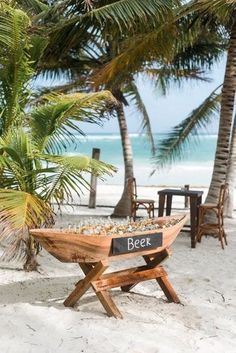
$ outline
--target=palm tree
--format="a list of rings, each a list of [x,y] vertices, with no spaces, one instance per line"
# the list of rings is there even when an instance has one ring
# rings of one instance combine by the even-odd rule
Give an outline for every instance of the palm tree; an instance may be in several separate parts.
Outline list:
[[[226,177],[229,160],[229,153],[232,125],[234,108],[236,85],[236,64],[235,60],[236,42],[236,23],[235,19],[236,9],[236,1],[233,0],[229,2],[221,0],[194,0],[186,5],[186,10],[191,11],[196,14],[196,17],[204,17],[206,20],[206,24],[210,26],[213,21],[217,23],[227,31],[229,38],[229,45],[227,53],[227,60],[224,80],[222,90],[221,100],[220,119],[219,130],[214,165],[212,178],[207,198],[207,202],[215,201],[218,195],[220,185],[226,181]]]
[[[88,183],[84,177],[84,173],[96,173],[99,178],[105,174],[110,174],[112,169],[109,165],[93,160],[86,156],[63,156],[47,152],[51,144],[47,138],[51,137],[44,134],[43,140],[35,137],[32,129],[31,133],[27,132],[22,129],[11,131],[4,138],[0,138],[0,162],[1,176],[0,203],[1,245],[5,247],[5,251],[1,258],[8,261],[15,258],[20,259],[27,259],[23,267],[27,270],[35,270],[37,266],[35,245],[29,234],[29,229],[52,225],[54,220],[54,214],[52,205],[55,201],[59,206],[63,202],[71,203],[73,199],[73,192],[79,196],[82,191],[83,187],[88,187]]]
[[[235,188],[235,169],[233,169],[234,161],[234,129],[232,126],[235,100],[236,80],[236,64],[235,59],[236,37],[236,24],[235,20],[236,8],[236,1],[227,2],[222,0],[217,1],[199,0],[194,0],[185,5],[182,10],[182,14],[191,13],[195,18],[195,23],[199,21],[205,23],[205,28],[216,33],[220,31],[224,36],[227,43],[227,60],[224,81],[222,87],[222,92],[217,94],[215,90],[203,103],[203,104],[178,126],[176,126],[170,136],[162,142],[160,153],[156,163],[169,161],[181,155],[185,141],[187,141],[190,133],[197,131],[198,124],[205,125],[210,118],[216,113],[220,112],[220,119],[218,137],[212,178],[206,202],[217,202],[220,185],[227,180],[230,181],[231,191]],[[227,213],[232,215],[233,204],[232,200],[233,192],[230,192],[229,205]]]
[[[217,119],[219,115],[221,98],[221,92],[219,92],[221,85],[213,90],[207,98],[196,108],[186,118],[173,128],[166,138],[161,141],[158,147],[158,153],[155,159],[155,165],[161,168],[168,164],[172,163],[179,159],[183,158],[186,146],[191,143],[190,136],[197,136],[199,130],[204,129],[207,125],[211,123],[213,119]],[[154,173],[156,169],[152,172]]]
[[[51,94],[41,97],[41,101],[33,109],[30,105],[31,101],[31,92],[29,88],[29,84],[33,74],[35,65],[34,58],[40,58],[46,42],[37,35],[29,36],[30,21],[27,15],[22,11],[1,3],[0,27],[1,31],[0,40],[0,171],[0,199],[1,243],[5,248],[3,257],[9,260],[18,256],[27,259],[24,266],[26,270],[36,269],[35,250],[34,244],[28,229],[52,224],[54,216],[52,205],[53,201],[59,204],[64,201],[72,201],[72,192],[80,195],[82,187],[89,187],[83,173],[92,173],[101,177],[112,172],[114,168],[107,164],[92,159],[86,156],[61,156],[61,152],[66,149],[65,141],[71,141],[74,132],[82,133],[78,125],[78,121],[99,122],[105,115],[110,106],[114,105],[115,101],[110,92],[60,94]]]
[[[87,83],[92,81],[96,88],[105,88],[110,90],[119,102],[116,110],[119,123],[124,159],[125,170],[124,181],[124,189],[120,200],[116,206],[113,214],[117,216],[130,215],[130,202],[125,182],[127,178],[133,176],[133,166],[132,151],[124,111],[124,106],[127,102],[127,94],[133,98],[143,117],[143,127],[149,136],[152,152],[155,153],[155,147],[151,132],[151,127],[148,115],[135,83],[135,77],[140,72],[145,73],[165,86],[171,79],[202,79],[197,64],[201,53],[202,62],[213,60],[208,54],[203,55],[199,42],[203,31],[194,34],[182,35],[180,30],[173,22],[173,8],[179,5],[178,1],[163,2],[158,0],[146,2],[144,7],[140,9],[142,2],[138,1],[118,1],[93,3],[93,8],[88,12],[84,7],[83,2],[79,1],[75,4],[71,2],[52,7],[42,18],[48,18],[48,16],[56,13],[60,21],[50,34],[50,43],[46,52],[46,57],[41,64],[41,69],[58,73],[59,68],[64,73],[69,66],[70,84],[58,88],[62,90],[70,90],[82,84],[88,87]],[[195,48],[196,64],[187,66],[186,50],[191,48]],[[218,51],[215,47],[211,56],[218,55]],[[171,23],[168,27],[163,25],[169,18]],[[68,16],[69,20],[63,19],[62,12]],[[187,27],[188,23],[181,23],[180,27]],[[129,19],[129,26],[126,25]]]
[[[227,217],[231,218],[233,217],[234,203],[234,191],[236,183],[236,177],[235,173],[236,163],[236,117],[235,115],[233,126],[231,139],[230,148],[229,160],[227,172],[226,182],[228,183],[229,187],[229,196],[226,201],[226,208],[225,213]]]

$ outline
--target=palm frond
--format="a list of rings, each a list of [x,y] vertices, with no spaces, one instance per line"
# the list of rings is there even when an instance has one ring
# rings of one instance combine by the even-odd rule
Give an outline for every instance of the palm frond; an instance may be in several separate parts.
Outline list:
[[[0,242],[5,245],[5,250],[1,258],[2,260],[9,261],[13,259],[20,259],[25,258],[26,254],[25,249],[25,244],[29,235],[28,230],[32,228],[48,225],[52,223],[53,217],[53,213],[49,205],[44,201],[28,193],[21,191],[0,189],[0,226],[1,230],[0,235]]]
[[[27,33],[30,23],[29,19],[25,13],[20,10],[5,7],[0,16],[0,31],[7,40],[7,43],[0,45],[0,105],[2,113],[1,116],[1,133],[5,132],[14,122],[16,125],[22,120],[22,110],[26,102],[26,98],[28,94],[27,87],[28,80],[32,74],[28,53],[29,43],[29,39]]]
[[[150,145],[152,154],[155,155],[156,148],[154,140],[152,131],[151,122],[146,108],[138,89],[135,83],[132,81],[128,86],[128,95],[131,99],[131,100],[135,105],[137,109],[137,110],[140,114],[141,118],[141,131],[145,131],[148,141]]]
[[[102,84],[109,84],[111,87],[129,80],[130,76],[136,74],[141,70],[151,64],[158,61],[160,62],[173,60],[174,56],[173,46],[176,38],[176,30],[175,25],[160,26],[159,29],[154,29],[146,33],[137,35],[126,40],[123,45],[121,52],[116,56],[115,56],[95,73],[91,79],[95,86],[98,86]],[[127,71],[129,71],[129,75],[127,75]]]
[[[48,9],[48,5],[44,2],[39,0],[17,0],[17,3],[23,10],[32,14],[35,15],[47,10]]]
[[[0,11],[1,9],[0,18],[0,44],[4,46],[9,47],[13,50],[16,43],[16,40],[21,41],[21,40],[25,41],[25,32],[29,25],[30,21],[28,16],[22,11],[18,9],[15,9],[3,3],[4,4],[0,4]]]
[[[116,102],[111,93],[107,91],[92,93],[88,94],[84,93],[78,93],[66,95],[61,95],[51,94],[45,97],[46,102],[49,101],[49,102],[33,110],[31,116],[30,124],[32,131],[32,135],[41,150],[45,148],[51,151],[54,150],[60,151],[63,147],[62,139],[60,138],[63,135],[69,139],[73,137],[73,131],[78,133],[83,134],[77,122],[82,121],[90,123],[101,123],[103,116],[106,116],[107,112]]]
[[[202,71],[211,68],[214,62],[220,59],[224,53],[228,43],[227,35],[218,30],[212,31],[205,28],[204,23],[199,22],[194,24],[193,17],[189,16],[186,18],[182,18],[177,21],[168,22],[163,25],[161,24],[149,29],[145,28],[141,31],[129,36],[122,40],[119,47],[119,52],[115,55],[95,72],[93,79],[96,87],[102,84],[107,84],[111,85],[121,84],[131,76],[149,68],[165,67],[167,69],[169,65],[180,71],[189,69],[193,71],[198,70]]]
[[[213,118],[218,117],[220,106],[221,93],[216,93],[220,86],[219,86],[204,100],[199,107],[193,110],[189,116],[178,125],[174,127],[172,132],[162,141],[158,147],[158,155],[155,161],[156,168],[160,168],[169,163],[171,163],[179,159],[183,158],[186,144],[188,143],[192,135],[197,135],[198,129],[207,127],[206,126]]]
[[[187,81],[201,81],[208,82],[211,80],[204,75],[204,71],[200,70],[198,67],[189,69],[187,68],[176,68],[175,65],[164,65],[159,68],[148,68],[144,69],[143,73],[149,78],[160,91],[165,96],[167,92],[173,85],[177,85],[179,87]]]
[[[191,13],[198,13],[198,16],[202,17],[205,16],[206,21],[211,21],[211,17],[213,16],[219,20],[226,25],[231,22],[232,18],[232,16],[234,16],[236,9],[236,4],[235,0],[231,0],[227,1],[223,0],[213,0],[215,1],[207,0],[192,0],[184,5],[181,10],[181,14],[184,15]]]
[[[131,1],[127,0],[120,0],[103,6],[98,8],[94,8],[85,15],[83,16],[88,16],[92,18],[96,18],[101,24],[105,21],[112,21],[118,25],[121,30],[123,26],[130,28],[138,21],[142,21],[144,25],[149,21],[160,21],[164,22],[169,15],[172,14],[174,4],[175,5],[179,5],[179,1],[165,0],[147,0],[144,2],[141,0],[135,0]]]
[[[34,66],[33,64],[34,68],[35,68],[39,66],[40,60],[46,47],[48,43],[48,40],[47,36],[42,37],[42,36],[35,34],[30,37],[30,46],[28,50],[29,58],[30,56],[30,61],[33,62]]]
[[[93,174],[102,179],[107,175],[112,175],[112,173],[116,171],[115,167],[104,162],[95,160],[87,156],[78,155],[74,156],[55,156],[46,154],[48,155],[39,155],[39,158],[42,158],[51,164],[56,166],[50,179],[51,181],[47,186],[42,192],[42,198],[51,202],[56,201],[59,205],[62,201],[72,203],[73,201],[74,195],[80,196],[84,188],[89,189],[89,183],[85,178],[84,173],[88,173]]]

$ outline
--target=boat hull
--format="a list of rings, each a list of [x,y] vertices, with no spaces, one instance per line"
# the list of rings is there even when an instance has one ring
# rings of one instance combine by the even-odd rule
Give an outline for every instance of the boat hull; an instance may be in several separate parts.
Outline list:
[[[129,258],[137,255],[137,252],[114,255],[112,252],[112,241],[115,237],[120,239],[121,235],[106,236],[98,235],[86,235],[55,229],[33,229],[29,231],[35,239],[40,243],[43,248],[56,258],[62,262],[89,263],[93,263],[104,260],[113,261],[125,258]],[[138,250],[138,255],[142,256],[163,251],[165,249],[170,247],[172,243],[173,243],[183,227],[188,217],[186,216],[175,216],[161,217],[156,219],[157,224],[162,224],[172,219],[179,219],[179,222],[172,226],[165,228],[148,231],[122,234],[122,237],[134,237],[142,235],[151,235],[161,232],[163,237],[163,241],[161,246],[153,249]]]

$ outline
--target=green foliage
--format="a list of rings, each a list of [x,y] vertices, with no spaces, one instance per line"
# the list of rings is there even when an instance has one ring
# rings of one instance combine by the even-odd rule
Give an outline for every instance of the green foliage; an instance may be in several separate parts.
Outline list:
[[[219,21],[222,24],[227,26],[231,24],[234,19],[236,8],[236,0],[230,0],[226,1],[224,0],[192,0],[185,5],[181,11],[183,13],[190,13],[190,12],[195,14],[196,18],[200,19],[204,17],[205,22],[211,23],[215,19]]]
[[[30,21],[26,14],[20,10],[10,8],[8,5],[1,8],[0,23],[0,75],[0,115],[1,119],[0,126],[0,134],[2,134],[8,130],[13,124],[16,125],[21,124],[22,118],[22,109],[25,106],[28,94],[27,85],[32,72],[29,62],[28,52],[29,44],[29,40],[27,35],[27,31],[30,24]]]
[[[84,187],[90,187],[85,177],[88,173],[95,174],[100,178],[110,174],[115,170],[113,166],[92,159],[86,156],[63,156],[57,153],[65,149],[64,136],[67,140],[73,138],[73,132],[82,133],[77,123],[81,121],[99,124],[116,102],[110,92],[105,91],[88,94],[75,92],[68,95],[62,94],[50,94],[43,96],[33,108],[30,106],[31,98],[29,84],[35,69],[40,60],[47,41],[38,34],[30,34],[31,23],[26,14],[20,10],[1,4],[0,26],[1,32],[0,45],[0,225],[1,231],[0,240],[6,247],[3,257],[8,260],[19,257],[24,257],[30,252],[27,247],[33,243],[29,241],[29,229],[53,224],[53,211],[51,205],[56,202],[59,206],[62,202],[72,203],[74,195],[80,196]],[[39,5],[39,1],[28,1],[28,3]]]
[[[82,0],[76,2],[68,0],[59,4],[54,1],[47,13],[47,22],[55,25],[49,34],[50,39],[46,54],[42,61],[41,70],[53,77],[67,74],[69,84],[57,88],[66,92],[80,86],[90,89],[97,88],[105,88],[115,92],[120,91],[121,101],[133,103],[142,118],[141,126],[146,133],[153,155],[156,151],[148,114],[135,84],[136,75],[143,72],[165,94],[173,82],[180,85],[187,80],[208,80],[204,75],[205,69],[211,68],[212,64],[222,56],[227,45],[227,37],[223,31],[211,31],[205,28],[205,21],[195,21],[195,17],[190,13],[183,17],[180,1],[162,1],[156,0],[144,1],[90,1],[87,8]],[[45,13],[41,16],[45,19]],[[125,98],[130,97],[130,101]]]
[[[173,128],[172,132],[168,134],[168,137],[161,141],[160,145],[158,147],[158,155],[155,161],[155,165],[160,168],[167,164],[175,161],[182,158],[184,155],[186,145],[190,142],[190,137],[194,135],[197,136],[199,129],[204,129],[211,120],[219,115],[221,93],[217,93],[218,88],[211,93],[200,105],[200,106],[192,111],[189,116],[185,119],[179,124]]]

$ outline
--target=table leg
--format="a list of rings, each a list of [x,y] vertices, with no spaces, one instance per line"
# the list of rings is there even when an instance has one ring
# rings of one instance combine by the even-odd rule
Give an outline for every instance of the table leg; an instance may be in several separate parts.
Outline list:
[[[197,220],[196,223],[198,227],[199,219],[199,207],[201,203],[202,205],[202,196],[199,196],[197,199]]]
[[[198,212],[198,204],[197,197],[190,196],[190,217],[191,235],[191,248],[195,248],[196,242],[195,243],[196,233],[197,226],[196,224]]]
[[[159,200],[158,213],[158,217],[162,217],[164,213],[165,198],[165,194],[160,194],[159,196]]]
[[[172,202],[172,195],[167,195],[167,201],[166,212],[166,216],[170,216],[171,212]]]

